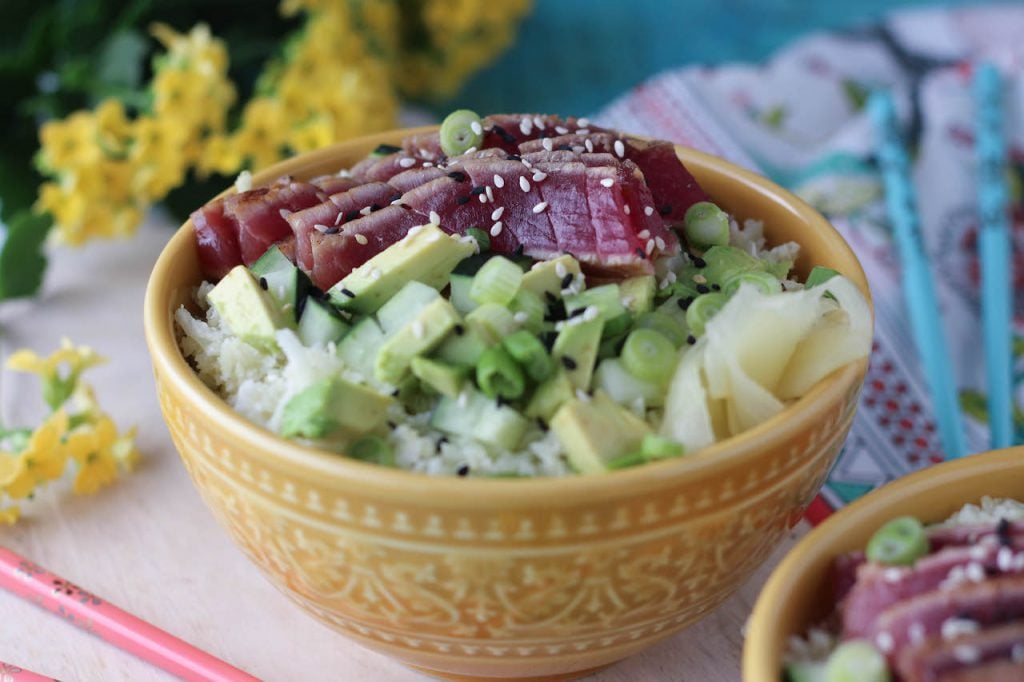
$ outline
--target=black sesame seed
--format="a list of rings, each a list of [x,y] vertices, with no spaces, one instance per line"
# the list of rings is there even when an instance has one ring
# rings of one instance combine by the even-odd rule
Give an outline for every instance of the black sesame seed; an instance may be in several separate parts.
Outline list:
[[[510,403],[502,394],[498,394],[495,399],[496,406],[499,408]]]
[[[394,202],[399,200],[402,196],[402,193],[399,192],[394,194],[388,198],[388,203],[390,204]]]
[[[509,154],[506,156],[506,160],[522,161],[522,158],[520,155],[516,154]]]
[[[344,217],[344,222],[352,221],[357,219],[361,216],[358,211],[351,211],[346,213]]]
[[[697,284],[696,289],[698,293],[703,294],[709,293],[710,289],[707,285],[703,284]]]
[[[462,336],[465,332],[465,327],[460,324],[456,324],[453,328],[454,333],[458,336]]]
[[[556,147],[553,149],[560,151],[570,151],[572,150],[572,146],[568,144],[561,144]]]
[[[448,172],[448,177],[452,179],[457,182],[463,182],[467,180],[466,174],[460,171],[454,171],[449,173]]]
[[[459,197],[456,201],[457,205],[463,205],[468,204],[471,199],[470,197],[466,196],[462,197]]]
[[[332,226],[324,230],[323,234],[327,234],[329,235],[334,234],[338,234],[340,231],[340,227],[336,226]]]
[[[462,464],[457,470],[457,476],[464,477],[468,475],[470,471],[470,468],[468,464]]]
[[[494,125],[492,128],[493,132],[499,135],[499,136],[505,143],[513,144],[517,142],[517,139],[502,127],[498,125]]]
[[[443,435],[439,438],[438,443],[441,444],[445,444],[449,442],[450,442],[448,437]]]
[[[550,291],[545,291],[544,293],[546,300],[550,303],[554,303],[558,301],[558,297],[554,293]]]
[[[470,194],[473,195],[480,195],[486,191],[486,186],[476,186],[471,189]]]
[[[646,259],[646,255],[643,249],[639,248],[638,247],[635,251],[638,257],[642,259]]]
[[[382,207],[378,204],[375,203],[370,206],[370,212],[374,212],[380,210]]]
[[[397,424],[394,422],[389,420],[387,423],[388,427],[393,430],[397,428]]]
[[[400,393],[400,389],[395,388],[391,393],[392,397],[398,397]]]
[[[575,360],[568,356],[562,356],[561,361],[563,365],[567,370],[572,371],[577,368],[577,364]]]
[[[665,216],[671,214],[672,210],[672,206],[669,204],[665,204],[659,208],[660,215]]]
[[[585,308],[583,306],[572,311],[568,316],[570,319],[581,315],[585,312]]]
[[[548,431],[549,427],[542,417],[537,417],[536,422],[537,426],[543,431]]]
[[[387,155],[395,153],[401,151],[401,147],[396,146],[387,144],[382,144],[377,146],[372,154],[381,155]]]
[[[304,310],[309,297],[308,294],[298,296],[296,303],[294,314],[296,320],[301,319]]]
[[[679,308],[685,311],[689,308],[693,301],[693,297],[685,297],[677,299],[677,304]]]
[[[692,261],[695,267],[699,268],[703,268],[707,265],[706,261],[702,258],[698,256],[692,256]]]
[[[721,286],[717,283],[713,283],[711,286],[712,291],[716,291],[716,292],[721,290]]]
[[[556,340],[557,336],[557,332],[552,331],[548,331],[543,333],[540,338],[546,349],[550,352]]]
[[[1012,547],[1012,537],[1010,523],[1006,518],[1000,518],[996,527],[996,533],[1000,546],[1007,547]]]
[[[268,290],[268,285],[267,281],[265,277],[260,277],[259,280],[259,285],[261,289],[265,291]]]
[[[567,273],[561,281],[561,288],[566,289],[572,284],[574,276],[572,273]]]
[[[691,334],[687,336],[686,342],[690,345],[694,345],[696,342],[696,337]]]
[[[351,298],[355,298],[355,293],[350,290],[346,288],[342,288],[341,293],[347,297]]]

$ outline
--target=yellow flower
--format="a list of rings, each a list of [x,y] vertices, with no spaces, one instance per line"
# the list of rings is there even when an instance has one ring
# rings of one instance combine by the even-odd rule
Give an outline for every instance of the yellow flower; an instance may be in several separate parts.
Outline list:
[[[40,128],[41,158],[46,167],[57,170],[88,164],[98,159],[101,151],[96,143],[97,128],[94,113],[86,111],[77,111],[64,119],[47,121]]]
[[[115,98],[108,98],[101,103],[95,112],[98,142],[106,152],[118,155],[123,154],[128,144],[131,132],[131,125],[126,115],[123,103]]]
[[[282,132],[285,132],[279,102],[268,97],[259,97],[251,100],[244,109],[242,128],[235,134],[234,143],[242,154],[249,159],[254,168],[260,168],[273,163],[281,157],[283,150]]]
[[[20,467],[10,467],[9,473],[14,472],[4,486],[5,492],[13,499],[19,499],[29,496],[40,483],[58,478],[63,474],[68,455],[63,439],[68,429],[69,421],[65,411],[61,409],[55,412],[40,426],[33,432],[26,447],[17,457],[22,463]]]
[[[115,480],[117,476],[118,458],[114,450],[119,447],[116,426],[105,414],[95,422],[78,427],[67,438],[67,449],[70,455],[77,463],[79,468],[73,483],[74,492],[80,494],[93,494],[102,487]]]
[[[0,508],[0,522],[9,525],[14,525],[20,517],[20,508],[17,506],[10,506],[8,507]]]
[[[75,390],[79,377],[83,371],[106,361],[103,357],[96,353],[88,346],[74,346],[68,338],[62,338],[61,347],[46,358],[41,357],[29,349],[19,349],[7,359],[7,368],[39,375],[43,382],[43,390],[44,400],[56,411]]]

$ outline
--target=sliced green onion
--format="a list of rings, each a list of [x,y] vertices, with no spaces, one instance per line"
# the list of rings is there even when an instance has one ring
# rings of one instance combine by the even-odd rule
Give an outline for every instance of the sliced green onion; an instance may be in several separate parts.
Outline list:
[[[830,655],[826,664],[824,682],[890,682],[892,678],[890,674],[885,656],[868,641],[855,639],[841,643]]]
[[[716,205],[710,202],[702,201],[694,204],[688,208],[684,217],[684,230],[687,240],[691,245],[704,248],[716,245],[726,245],[729,241],[729,219],[727,214]]]
[[[477,272],[473,279],[469,294],[472,299],[479,303],[495,303],[501,305],[508,305],[514,298],[522,282],[523,272],[519,266],[506,258],[499,255],[488,260]]]
[[[630,452],[608,460],[606,464],[607,470],[617,470],[631,467],[646,463],[648,461],[641,452]]]
[[[453,112],[446,117],[441,125],[439,135],[442,151],[449,156],[454,156],[462,154],[474,148],[479,149],[483,141],[482,121],[478,114],[470,110],[462,109]]]
[[[667,337],[652,329],[635,329],[627,338],[621,352],[621,360],[628,372],[642,380],[663,384],[670,379],[678,358],[675,345]]]
[[[465,234],[474,238],[478,243],[480,252],[489,251],[491,243],[489,234],[483,229],[475,227],[471,227],[466,230]]]
[[[728,301],[728,296],[722,293],[706,293],[695,298],[686,311],[686,322],[691,334],[695,336],[701,336],[704,332],[706,324]]]
[[[684,454],[684,449],[683,445],[673,440],[651,433],[645,435],[641,445],[641,452],[647,459],[652,460],[671,458],[678,457]]]
[[[393,449],[384,438],[377,436],[365,436],[353,442],[348,449],[348,456],[354,459],[380,464],[386,466],[393,466],[395,462]]]
[[[504,339],[502,343],[504,347],[516,362],[523,367],[529,377],[533,380],[539,382],[545,380],[553,373],[554,364],[552,359],[544,346],[536,336],[525,330],[521,330]]]
[[[815,266],[809,274],[805,282],[805,287],[810,288],[819,285],[840,274],[839,272],[833,269],[821,266]]]
[[[476,368],[476,375],[477,383],[483,393],[492,399],[514,400],[522,395],[525,389],[525,378],[522,370],[505,348],[501,346],[494,346],[485,351],[478,361]]]
[[[777,293],[781,291],[781,284],[777,278],[769,272],[761,271],[745,271],[726,276],[723,285],[723,290],[725,294],[730,296],[737,291],[742,284],[749,284],[754,286],[759,289],[762,293],[767,294]]]
[[[929,550],[929,542],[922,523],[914,517],[902,516],[891,520],[876,531],[867,544],[866,551],[867,560],[889,565],[913,565],[917,559],[927,554]]]
[[[635,328],[640,329],[651,329],[660,333],[670,340],[677,348],[683,345],[686,341],[688,329],[666,312],[650,311],[640,316],[636,321]]]

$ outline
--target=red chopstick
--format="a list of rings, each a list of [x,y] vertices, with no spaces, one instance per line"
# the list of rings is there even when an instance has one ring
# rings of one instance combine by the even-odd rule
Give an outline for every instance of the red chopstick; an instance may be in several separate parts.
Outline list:
[[[103,600],[8,549],[0,546],[0,587],[5,589],[63,618],[71,623],[132,654],[170,673],[190,682],[258,682],[258,679],[208,654]],[[29,682],[51,679],[23,671],[14,680]]]

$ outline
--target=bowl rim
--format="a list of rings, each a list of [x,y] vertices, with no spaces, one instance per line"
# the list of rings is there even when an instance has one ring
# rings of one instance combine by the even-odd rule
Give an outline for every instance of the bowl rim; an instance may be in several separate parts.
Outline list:
[[[602,492],[608,500],[627,489],[632,495],[638,490],[662,488],[681,477],[706,479],[775,447],[795,429],[812,429],[825,408],[841,400],[844,394],[862,381],[869,361],[865,358],[842,367],[766,422],[687,457],[672,459],[592,476],[535,477],[515,479],[474,477],[436,476],[366,463],[285,439],[241,416],[201,381],[181,354],[174,331],[173,312],[167,308],[173,291],[167,280],[178,256],[193,244],[192,222],[188,219],[174,234],[159,255],[147,283],[144,306],[144,331],[154,369],[169,388],[210,416],[220,429],[243,442],[254,456],[330,478],[337,477],[395,500],[412,489],[444,497],[446,506],[454,508],[478,508],[484,503],[505,507],[566,506],[593,499]],[[816,230],[853,264],[853,271],[844,273],[863,292],[874,317],[871,295],[860,261],[838,231],[818,212],[801,199],[770,180],[723,159],[676,144],[677,153],[686,165],[706,168],[777,203]],[[300,174],[303,169],[341,155],[353,148],[372,148],[378,144],[436,130],[437,125],[389,131],[353,139],[287,159],[253,175],[254,187],[284,175]]]
[[[799,590],[812,570],[807,567],[823,559],[830,561],[837,556],[834,539],[843,537],[861,528],[868,517],[903,500],[927,493],[931,490],[960,482],[969,474],[971,478],[992,476],[1007,470],[1020,471],[1024,457],[1024,446],[1013,447],[987,451],[932,465],[886,484],[835,513],[800,539],[773,570],[760,593],[749,618],[742,659],[743,681],[748,682],[775,682],[780,679],[783,652],[773,646],[773,636],[778,630],[775,615],[791,594]],[[977,500],[965,499],[960,506]]]

